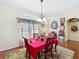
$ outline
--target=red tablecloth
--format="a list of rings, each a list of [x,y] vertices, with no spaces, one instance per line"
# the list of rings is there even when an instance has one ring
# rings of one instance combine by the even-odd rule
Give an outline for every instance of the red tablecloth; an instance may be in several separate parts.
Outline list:
[[[35,59],[37,59],[37,54],[40,50],[41,52],[43,48],[44,50],[45,46],[45,42],[43,41],[38,40],[34,39],[31,39],[31,43],[29,43],[30,55]]]
[[[30,42],[29,43],[30,55],[33,55],[31,56],[35,59],[37,59],[37,54],[38,52],[43,50],[45,47],[46,43],[44,42],[48,39],[46,37],[44,41],[41,41],[34,38],[29,38],[29,41],[32,41]],[[55,38],[53,39],[52,40],[51,44],[58,43],[57,39]]]

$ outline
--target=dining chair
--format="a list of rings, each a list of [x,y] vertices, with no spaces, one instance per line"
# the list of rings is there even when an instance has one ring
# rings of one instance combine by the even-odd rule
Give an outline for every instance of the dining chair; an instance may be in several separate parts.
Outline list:
[[[42,51],[44,53],[45,59],[47,58],[48,51],[49,52],[51,52],[51,57],[52,55],[52,49],[53,47],[51,38],[48,38],[46,41],[45,49]]]
[[[29,59],[30,59],[31,56],[30,55],[29,47],[27,38],[22,37],[24,40],[26,51],[27,49],[25,57],[26,56],[27,57],[27,50],[29,54]]]

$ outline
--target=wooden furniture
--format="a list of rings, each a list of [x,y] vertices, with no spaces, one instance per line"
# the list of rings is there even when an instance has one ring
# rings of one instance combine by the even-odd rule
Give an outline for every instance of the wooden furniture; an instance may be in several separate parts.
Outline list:
[[[48,57],[46,57],[49,51],[51,54],[52,57],[52,50],[53,46],[51,38],[48,38],[46,41],[46,43],[44,51],[42,51],[45,55],[45,59]]]
[[[27,48],[26,55],[27,58],[27,50],[29,54],[29,59],[30,59],[30,55],[29,46],[28,42],[26,38],[22,37],[24,40],[26,50]]]
[[[31,38],[28,39],[28,44],[27,43],[26,39],[27,40],[26,38],[24,38],[25,42],[25,46],[28,50],[29,54],[29,59],[30,59],[30,55],[31,57],[32,55],[33,59],[37,59],[37,54],[38,52],[43,50],[45,47],[45,42],[43,41]]]

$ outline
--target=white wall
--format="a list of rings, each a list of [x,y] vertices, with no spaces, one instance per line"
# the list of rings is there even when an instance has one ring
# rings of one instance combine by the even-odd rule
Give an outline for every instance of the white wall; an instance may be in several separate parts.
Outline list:
[[[18,25],[16,17],[19,16],[33,16],[33,13],[29,12],[27,12],[27,10],[20,9],[15,7],[9,6],[5,4],[1,4],[0,2],[0,51],[12,48],[19,46],[19,25]]]
[[[48,20],[49,24],[52,22],[50,21],[57,20],[59,24],[60,21],[60,18],[65,18],[65,40],[66,42],[69,38],[68,37],[69,32],[68,31],[68,26],[67,21],[71,18],[78,18],[79,20],[79,9],[74,9],[76,10],[68,12],[66,11],[68,13],[63,14],[59,15],[61,14],[54,16],[50,17]],[[79,41],[78,37],[76,40],[77,41]],[[57,31],[58,31],[60,27],[59,27]],[[51,31],[51,29],[48,30]],[[75,40],[74,38],[73,40]],[[50,27],[49,26],[49,28],[50,28]]]
[[[71,31],[71,26],[77,26],[78,28],[79,29],[79,22],[68,22],[68,39],[71,40],[79,41],[79,30],[78,31],[75,32]]]
[[[74,11],[70,12],[65,15],[64,15],[66,17],[66,40],[69,40],[70,39],[71,40],[79,41],[79,37],[77,36],[75,39],[74,38],[69,38],[69,31],[68,31],[68,27],[69,26],[67,21],[71,18],[78,18],[79,19],[79,9],[74,10]],[[74,35],[75,35],[75,34]],[[78,35],[78,34],[77,34]],[[75,37],[75,36],[74,37]],[[77,39],[76,39],[77,38]]]
[[[19,26],[17,22],[17,21],[16,17],[21,16],[31,16],[35,17],[36,14],[33,13],[29,11],[14,7],[4,4],[0,3],[0,51],[15,47],[16,47],[20,44],[18,44],[19,38],[19,27],[18,29]],[[79,18],[79,10],[76,11],[75,9],[74,12],[69,12],[66,14],[62,14],[62,17],[61,15],[57,15],[57,16],[53,18],[52,16],[52,19],[56,18],[54,19],[57,19],[59,22],[59,19],[65,17],[66,18],[66,22],[69,18],[76,17],[74,18]],[[67,35],[68,34],[67,31],[67,25],[66,23],[66,37]],[[68,38],[67,36],[66,38],[67,41]],[[49,20],[48,19],[48,21],[49,21]]]

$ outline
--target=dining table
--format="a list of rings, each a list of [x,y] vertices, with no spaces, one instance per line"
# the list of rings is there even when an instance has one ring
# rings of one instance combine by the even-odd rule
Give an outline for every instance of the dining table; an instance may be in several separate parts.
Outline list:
[[[34,38],[29,38],[29,50],[30,54],[33,58],[34,59],[38,59],[37,56],[38,56],[38,52],[42,51],[45,47],[46,44],[45,41],[38,40]]]

